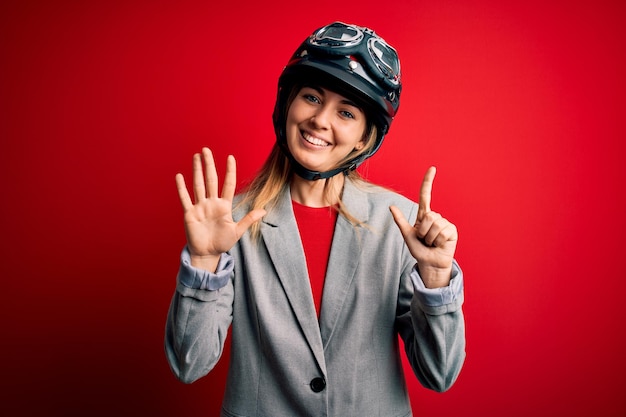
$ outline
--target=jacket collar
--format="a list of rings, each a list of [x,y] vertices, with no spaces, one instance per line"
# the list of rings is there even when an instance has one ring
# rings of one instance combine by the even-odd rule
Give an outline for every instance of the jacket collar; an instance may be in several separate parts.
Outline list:
[[[365,231],[362,227],[354,226],[342,216],[338,216],[331,249],[322,302],[322,310],[318,321],[312,298],[305,257],[292,205],[290,190],[287,185],[283,190],[275,207],[266,214],[261,225],[261,234],[280,280],[301,328],[321,368],[325,372],[323,348],[333,334],[344,302],[351,292],[350,288],[359,260],[360,244],[359,239],[363,237]],[[360,189],[347,179],[344,185],[342,200],[349,212],[355,217],[363,222],[367,222],[369,215],[367,193]]]

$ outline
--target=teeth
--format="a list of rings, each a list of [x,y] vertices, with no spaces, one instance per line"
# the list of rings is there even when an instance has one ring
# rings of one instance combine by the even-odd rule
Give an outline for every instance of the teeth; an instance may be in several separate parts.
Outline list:
[[[325,146],[326,144],[327,143],[323,141],[320,139],[316,138],[305,132],[303,132],[303,136],[306,141],[312,144],[319,146]]]
[[[303,132],[303,136],[306,141],[314,145],[319,146],[328,146],[330,145],[326,142],[320,139],[316,138],[305,132]]]

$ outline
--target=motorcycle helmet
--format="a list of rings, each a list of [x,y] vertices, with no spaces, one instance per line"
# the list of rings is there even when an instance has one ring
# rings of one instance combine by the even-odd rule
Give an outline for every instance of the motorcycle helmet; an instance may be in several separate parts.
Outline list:
[[[297,174],[308,180],[328,178],[340,173],[356,169],[362,162],[374,154],[380,147],[398,110],[401,87],[400,61],[396,50],[387,43],[371,29],[341,22],[335,22],[316,30],[301,44],[285,66],[279,78],[277,97],[273,114],[273,120],[277,142],[284,153],[291,161]],[[376,126],[377,133],[374,145],[366,152],[356,156],[341,166],[331,171],[323,172],[310,171],[299,164],[291,155],[287,146],[285,127],[290,95],[294,88],[308,83],[323,86],[353,99],[362,106],[368,120]]]

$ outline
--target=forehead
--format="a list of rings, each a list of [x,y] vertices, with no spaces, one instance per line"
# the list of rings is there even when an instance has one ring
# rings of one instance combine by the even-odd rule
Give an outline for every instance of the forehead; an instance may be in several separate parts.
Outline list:
[[[348,95],[343,94],[342,92],[333,90],[334,89],[324,87],[317,85],[307,84],[300,89],[310,89],[316,91],[320,95],[324,97],[337,99],[339,101],[343,104],[350,105],[359,109],[362,110],[362,106],[358,104],[356,100]]]

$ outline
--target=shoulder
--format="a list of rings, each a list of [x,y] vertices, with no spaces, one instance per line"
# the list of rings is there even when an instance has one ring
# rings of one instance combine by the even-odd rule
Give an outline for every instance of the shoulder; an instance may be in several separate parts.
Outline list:
[[[233,216],[234,220],[239,221],[250,209],[250,202],[246,199],[247,193],[240,193],[234,197],[232,206],[233,208]]]
[[[407,218],[415,218],[417,211],[417,204],[413,201],[397,192],[381,186],[366,181],[356,180],[348,180],[345,185],[342,200],[349,210],[354,212],[362,218],[375,218],[381,215],[385,217],[389,217],[389,207],[393,205],[399,208]]]
[[[378,205],[395,205],[401,208],[409,208],[416,205],[416,203],[408,198],[397,192],[385,187],[362,180],[354,181],[355,180],[346,181],[345,194],[345,198],[350,198],[359,194],[371,204]]]
[[[268,214],[264,217],[265,221],[271,217],[281,218],[289,213],[291,205],[291,200],[289,196],[289,186],[284,186],[273,199],[264,207]],[[235,221],[239,221],[242,217],[250,211],[254,205],[254,195],[245,191],[236,195],[233,200],[233,217]]]

